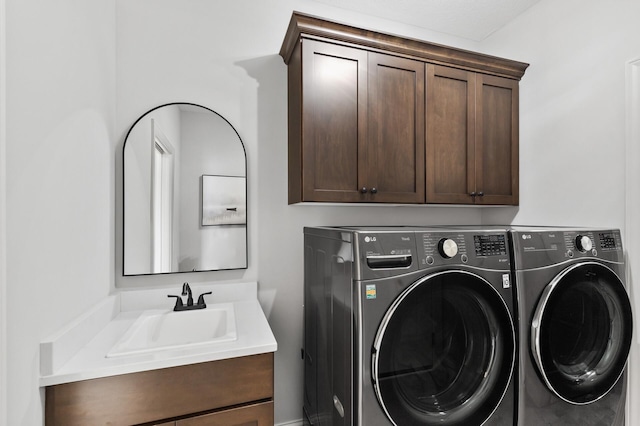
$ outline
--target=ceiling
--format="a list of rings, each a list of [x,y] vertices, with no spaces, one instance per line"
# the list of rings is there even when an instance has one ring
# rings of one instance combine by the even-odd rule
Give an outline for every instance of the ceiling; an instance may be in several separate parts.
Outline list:
[[[483,40],[495,31],[499,29],[540,0],[314,0],[318,2],[374,16],[388,19],[412,25],[443,33],[477,41]]]

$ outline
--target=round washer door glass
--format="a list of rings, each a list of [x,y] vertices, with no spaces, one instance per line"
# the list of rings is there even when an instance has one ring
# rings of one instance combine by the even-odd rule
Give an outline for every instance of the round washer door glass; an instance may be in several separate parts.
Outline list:
[[[594,262],[584,262],[569,267],[556,277],[544,290],[533,317],[531,333],[532,353],[538,369],[546,384],[556,395],[567,402],[575,404],[588,404],[601,398],[611,390],[623,373],[632,341],[632,315],[630,302],[621,279],[608,267]]]
[[[462,271],[446,271],[425,277],[411,285],[396,299],[383,318],[375,339],[372,361],[374,388],[379,402],[390,420],[397,426],[416,425],[482,425],[498,407],[509,385],[515,358],[515,334],[510,313],[500,294],[484,279],[477,275]]]

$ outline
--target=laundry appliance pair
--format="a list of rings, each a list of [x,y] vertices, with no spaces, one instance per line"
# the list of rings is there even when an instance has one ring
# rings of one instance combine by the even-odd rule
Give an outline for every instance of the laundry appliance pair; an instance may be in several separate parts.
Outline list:
[[[304,413],[306,425],[388,426],[433,425],[623,425],[625,392],[625,365],[631,341],[631,309],[624,285],[624,264],[619,230],[591,230],[490,227],[329,227],[305,228],[304,299]]]

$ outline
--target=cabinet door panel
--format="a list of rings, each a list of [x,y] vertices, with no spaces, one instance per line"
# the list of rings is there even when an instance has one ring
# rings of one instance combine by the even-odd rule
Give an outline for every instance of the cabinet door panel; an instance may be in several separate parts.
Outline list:
[[[210,414],[179,420],[176,422],[176,426],[270,426],[274,425],[273,405],[272,401],[245,406]]]
[[[463,70],[427,64],[427,103],[426,107],[427,123],[427,138],[426,142],[427,156],[427,203],[474,203],[470,193],[475,190],[474,166],[475,162],[474,140],[475,136],[475,74]]]
[[[360,201],[363,195],[359,192],[361,181],[366,180],[365,171],[358,165],[365,164],[364,152],[362,147],[366,140],[366,113],[367,109],[366,94],[367,63],[365,51],[311,40],[303,40],[303,137],[303,201]]]
[[[477,81],[477,90],[476,151],[477,155],[476,170],[476,188],[485,194],[478,198],[477,202],[484,204],[518,204],[518,90],[517,81],[503,78],[478,74]]]
[[[424,149],[424,105],[425,101],[424,82],[424,62],[417,61],[381,54],[369,53],[369,78],[368,82],[369,120],[368,182],[366,186],[377,189],[377,193],[371,195],[371,201],[409,203],[421,203],[425,202]]]

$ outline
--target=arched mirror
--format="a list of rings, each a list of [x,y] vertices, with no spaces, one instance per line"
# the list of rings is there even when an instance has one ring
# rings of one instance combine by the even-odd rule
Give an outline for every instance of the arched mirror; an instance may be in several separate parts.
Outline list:
[[[134,275],[237,269],[247,268],[247,196],[246,155],[244,146],[237,132],[225,118],[208,108],[188,103],[173,103],[154,108],[138,119],[128,132],[123,148],[124,192],[123,275]]]

